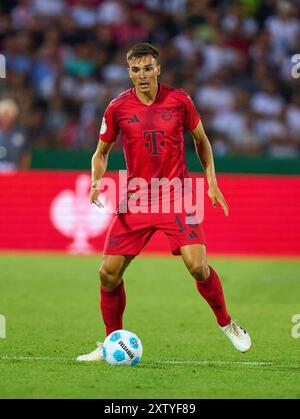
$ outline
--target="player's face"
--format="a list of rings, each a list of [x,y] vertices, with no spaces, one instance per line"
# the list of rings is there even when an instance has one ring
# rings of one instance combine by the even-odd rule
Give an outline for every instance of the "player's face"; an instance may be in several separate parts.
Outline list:
[[[153,57],[152,55],[147,55],[141,58],[132,58],[129,62],[129,75],[135,87],[135,89],[142,93],[147,93],[157,86],[157,78],[160,73],[160,66]]]

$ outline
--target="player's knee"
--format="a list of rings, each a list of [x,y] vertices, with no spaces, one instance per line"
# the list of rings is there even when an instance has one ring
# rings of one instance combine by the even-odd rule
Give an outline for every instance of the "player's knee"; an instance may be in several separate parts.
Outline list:
[[[205,280],[209,277],[210,273],[210,271],[208,265],[206,261],[201,261],[191,265],[191,266],[189,269],[190,272],[193,277],[198,280]]]
[[[100,280],[102,286],[106,288],[116,288],[119,282],[119,277],[118,273],[115,272],[106,268],[105,265],[102,265],[99,272]]]

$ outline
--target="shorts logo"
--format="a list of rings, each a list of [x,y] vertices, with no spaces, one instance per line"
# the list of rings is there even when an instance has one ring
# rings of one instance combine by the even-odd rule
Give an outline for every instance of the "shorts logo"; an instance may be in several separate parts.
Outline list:
[[[194,238],[198,238],[198,235],[193,231],[185,237],[187,238],[185,239]]]
[[[172,110],[168,108],[164,108],[161,112],[161,116],[163,120],[168,121],[172,119],[173,113],[172,115]]]
[[[100,130],[100,134],[103,135],[104,135],[107,130],[107,127],[105,117],[103,117],[101,126]]]

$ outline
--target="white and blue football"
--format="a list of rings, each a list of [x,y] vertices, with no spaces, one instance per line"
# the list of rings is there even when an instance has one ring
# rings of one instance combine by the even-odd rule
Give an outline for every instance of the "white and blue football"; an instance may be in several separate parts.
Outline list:
[[[141,341],[136,334],[126,330],[117,330],[107,336],[103,344],[103,355],[106,362],[111,365],[122,365],[133,366],[137,364],[141,359],[143,350]]]

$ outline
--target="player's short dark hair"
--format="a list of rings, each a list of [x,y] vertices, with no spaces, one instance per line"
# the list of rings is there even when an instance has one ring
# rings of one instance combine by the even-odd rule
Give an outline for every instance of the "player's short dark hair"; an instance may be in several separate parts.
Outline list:
[[[147,55],[152,55],[154,59],[158,62],[159,51],[153,46],[151,44],[147,43],[138,43],[133,46],[128,50],[127,55],[127,62],[133,58],[141,58]]]

